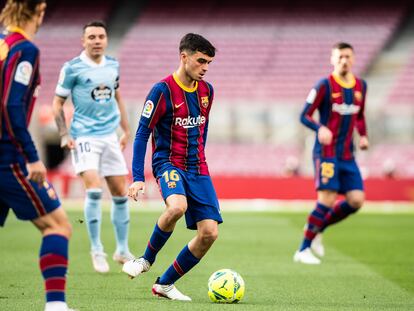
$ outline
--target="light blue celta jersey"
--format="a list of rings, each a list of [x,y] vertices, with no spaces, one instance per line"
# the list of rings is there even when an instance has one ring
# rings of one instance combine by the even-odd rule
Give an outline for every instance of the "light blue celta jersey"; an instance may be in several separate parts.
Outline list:
[[[73,138],[88,136],[102,136],[114,133],[118,126],[120,121],[120,114],[117,102],[115,98],[115,92],[119,85],[119,65],[118,61],[110,57],[104,56],[100,64],[94,63],[87,55],[83,51],[80,56],[75,58],[70,61],[65,63],[61,71],[55,95],[66,98],[71,94],[74,107],[74,114],[70,129],[70,133]]]

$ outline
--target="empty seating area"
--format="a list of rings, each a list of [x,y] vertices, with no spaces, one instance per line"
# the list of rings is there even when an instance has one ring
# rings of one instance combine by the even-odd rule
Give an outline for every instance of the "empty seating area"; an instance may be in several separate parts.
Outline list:
[[[96,19],[105,20],[108,16],[113,5],[113,1],[99,2],[93,1],[83,2],[79,0],[69,2],[65,1],[51,2],[48,6],[48,10],[44,24],[35,39],[36,44],[38,45],[41,51],[41,61],[42,85],[41,91],[39,95],[39,102],[48,106],[51,104],[61,68],[64,63],[80,54],[82,48],[81,44],[82,28],[88,22]]]
[[[393,105],[413,105],[414,101],[414,48],[411,52],[411,57],[402,70],[395,82],[395,84],[390,94],[388,102]]]
[[[253,6],[240,6],[235,2],[225,1],[219,5],[209,3],[202,7],[190,7],[186,4],[165,4],[152,1],[139,17],[125,38],[120,50],[120,58],[124,68],[122,77],[125,95],[128,99],[141,102],[153,83],[175,70],[178,62],[178,43],[181,36],[188,32],[198,32],[210,39],[218,49],[217,57],[210,67],[207,79],[213,83],[216,89],[216,97],[231,103],[248,98],[270,104],[281,103],[302,102],[312,85],[321,77],[327,75],[330,71],[329,59],[331,46],[338,41],[350,41],[355,47],[358,60],[355,67],[355,73],[360,74],[364,72],[392,35],[401,19],[404,6],[384,7],[380,6],[338,5],[333,6],[323,2],[312,6],[303,1],[296,6],[291,6],[287,1],[275,4],[260,1]]]

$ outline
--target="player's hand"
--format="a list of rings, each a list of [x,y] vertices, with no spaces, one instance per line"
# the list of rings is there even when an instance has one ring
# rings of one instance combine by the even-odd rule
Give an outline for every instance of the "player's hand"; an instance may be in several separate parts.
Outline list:
[[[145,193],[145,183],[141,181],[136,181],[138,182],[135,182],[129,187],[128,192],[128,196],[135,200],[136,201],[138,200],[138,196],[140,192],[143,194]]]
[[[26,177],[34,182],[35,182],[41,186],[43,185],[43,183],[46,179],[46,169],[42,161],[39,160],[39,161],[31,163],[27,163],[26,165],[28,172],[28,176]]]
[[[75,142],[73,138],[68,135],[65,135],[61,137],[61,142],[60,147],[63,148],[74,149],[75,147]]]
[[[124,150],[128,142],[129,138],[129,134],[125,133],[121,135],[120,140],[120,147],[122,151]]]
[[[369,141],[367,137],[368,136],[362,136],[360,137],[359,146],[361,150],[367,150],[369,147]]]
[[[332,143],[333,135],[330,129],[324,126],[321,126],[318,131],[318,138],[319,142],[323,145],[329,145]]]

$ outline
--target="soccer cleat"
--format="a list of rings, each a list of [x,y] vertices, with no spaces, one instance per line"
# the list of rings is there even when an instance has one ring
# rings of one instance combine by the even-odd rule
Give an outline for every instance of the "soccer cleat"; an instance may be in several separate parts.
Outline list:
[[[44,311],[78,311],[78,310],[70,308],[67,306],[66,302],[60,301],[51,301],[53,302],[48,302],[46,303]]]
[[[293,258],[294,262],[296,262],[306,264],[312,264],[314,265],[319,264],[321,263],[320,259],[319,259],[312,253],[310,248],[307,248],[302,251],[296,251]]]
[[[140,274],[146,272],[150,269],[151,264],[147,260],[142,257],[140,257],[140,258],[127,261],[123,265],[122,271],[126,273],[132,279],[136,277]]]
[[[152,290],[153,295],[159,297],[166,298],[172,300],[187,301],[191,301],[191,298],[183,294],[176,288],[174,284],[165,285],[159,284],[158,285],[159,279],[160,278],[157,278],[156,283],[153,285]]]
[[[311,249],[314,254],[319,257],[324,257],[325,253],[325,249],[323,244],[322,241],[322,234],[320,233],[318,233],[313,240],[311,245]]]
[[[136,259],[135,258],[135,256],[130,253],[131,252],[123,253],[119,253],[115,252],[112,257],[114,261],[120,264],[123,264],[130,260]]]
[[[107,256],[107,254],[101,251],[93,251],[91,252],[92,262],[93,266],[96,272],[101,273],[105,273],[109,272],[109,268],[110,269],[106,258]]]

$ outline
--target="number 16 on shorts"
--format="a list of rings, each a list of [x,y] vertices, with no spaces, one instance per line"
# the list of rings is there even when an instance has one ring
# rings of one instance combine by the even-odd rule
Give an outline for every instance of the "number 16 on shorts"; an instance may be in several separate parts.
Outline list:
[[[185,195],[185,192],[183,184],[182,178],[177,170],[173,169],[171,170],[167,170],[162,173],[160,178],[159,179],[159,184],[164,199],[173,194],[181,194]]]

